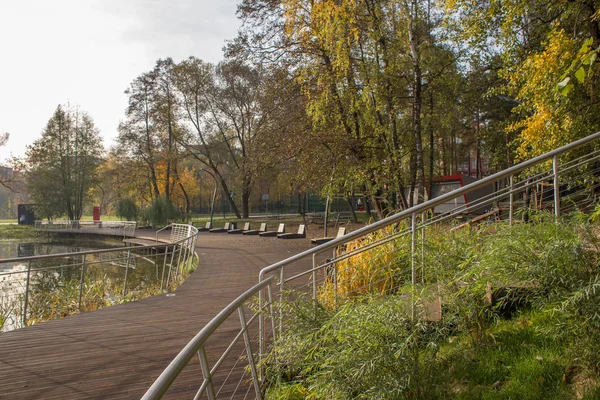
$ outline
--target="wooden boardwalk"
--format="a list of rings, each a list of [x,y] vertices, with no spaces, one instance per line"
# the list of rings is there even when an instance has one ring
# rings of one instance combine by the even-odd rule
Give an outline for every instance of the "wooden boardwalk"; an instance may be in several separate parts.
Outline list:
[[[140,398],[153,381],[184,346],[210,319],[232,300],[258,281],[258,274],[261,268],[311,247],[308,239],[282,240],[249,236],[200,233],[196,250],[200,258],[200,264],[196,272],[170,297],[163,295],[48,322],[10,332],[0,334],[0,399],[109,399]]]

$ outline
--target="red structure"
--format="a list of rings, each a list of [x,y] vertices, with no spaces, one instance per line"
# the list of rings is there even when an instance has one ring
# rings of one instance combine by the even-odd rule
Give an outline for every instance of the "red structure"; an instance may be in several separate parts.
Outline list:
[[[100,207],[98,206],[94,206],[93,211],[93,219],[95,223],[99,223],[100,221]]]

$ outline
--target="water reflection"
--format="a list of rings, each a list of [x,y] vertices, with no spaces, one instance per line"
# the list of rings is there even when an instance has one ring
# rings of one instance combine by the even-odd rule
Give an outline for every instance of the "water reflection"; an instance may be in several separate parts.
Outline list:
[[[22,306],[21,302],[27,286],[27,263],[12,262],[14,263],[0,263],[0,332],[12,330],[21,326]],[[120,245],[113,241],[101,242],[70,243],[66,242],[44,243],[26,242],[22,243],[14,242],[0,242],[0,259],[4,259],[54,254],[69,253],[107,248],[116,248]],[[45,272],[37,272],[31,276],[37,287],[46,286],[49,281],[63,282],[67,276],[66,271],[73,275],[72,269],[79,271],[77,267],[63,267],[58,269]],[[35,262],[36,269],[49,262]],[[49,261],[50,264],[57,261]]]

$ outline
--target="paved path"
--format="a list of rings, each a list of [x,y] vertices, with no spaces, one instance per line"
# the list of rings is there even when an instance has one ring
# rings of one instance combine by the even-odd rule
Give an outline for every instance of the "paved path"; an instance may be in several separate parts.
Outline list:
[[[311,247],[308,239],[291,240],[235,235],[200,233],[196,250],[200,257],[199,269],[175,292],[176,296],[169,297],[162,295],[97,311],[80,314],[5,333],[0,334],[0,399],[108,399],[139,398],[186,343],[223,307],[256,282],[261,268]]]

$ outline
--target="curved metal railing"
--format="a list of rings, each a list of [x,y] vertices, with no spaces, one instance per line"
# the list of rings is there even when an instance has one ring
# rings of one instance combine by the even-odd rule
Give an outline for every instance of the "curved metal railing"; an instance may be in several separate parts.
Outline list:
[[[91,221],[69,220],[43,221],[39,220],[35,222],[34,229],[39,231],[58,232],[81,233],[115,236],[134,237],[137,226],[137,221]]]
[[[287,299],[293,301],[298,295],[309,295],[317,303],[332,302],[334,306],[343,300],[349,289],[340,292],[338,267],[342,262],[349,268],[360,268],[363,264],[376,265],[383,268],[398,264],[402,267],[392,283],[383,278],[374,279],[366,285],[352,289],[359,293],[369,289],[368,285],[376,285],[379,293],[393,292],[399,285],[425,283],[425,236],[453,230],[475,223],[484,223],[489,220],[502,220],[512,224],[527,219],[531,212],[551,210],[557,218],[565,211],[576,208],[585,208],[597,204],[600,185],[600,150],[588,148],[581,152],[583,146],[594,144],[597,148],[600,132],[403,211],[314,248],[303,252],[260,270],[259,282],[230,304],[196,335],[164,371],[145,394],[144,399],[160,399],[174,385],[178,387],[178,395],[188,391],[191,398],[246,398],[253,393],[255,398],[262,399],[265,388],[264,358],[269,346],[285,327],[280,300]],[[185,388],[177,386],[176,377],[197,357],[203,377],[192,390],[188,379],[184,384]],[[324,286],[333,294],[333,299],[322,297]],[[232,321],[236,309],[239,315],[239,321]],[[468,201],[468,196],[477,193],[477,198]],[[481,189],[494,187],[486,193]]]
[[[175,289],[186,274],[197,266],[198,258],[194,251],[199,230],[188,224],[171,224],[171,230],[177,232],[175,240],[144,246],[136,246],[45,255],[12,258],[0,260],[0,311],[3,323],[0,327],[0,331],[20,328],[40,321],[98,308],[126,301],[130,298],[135,299]]]

